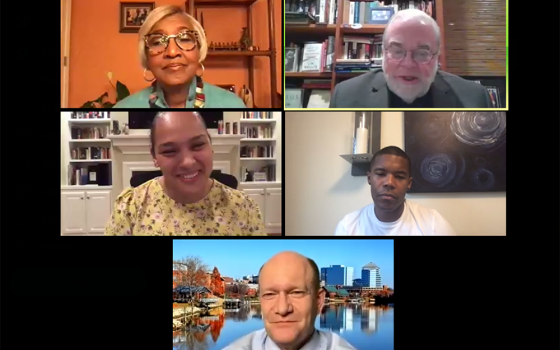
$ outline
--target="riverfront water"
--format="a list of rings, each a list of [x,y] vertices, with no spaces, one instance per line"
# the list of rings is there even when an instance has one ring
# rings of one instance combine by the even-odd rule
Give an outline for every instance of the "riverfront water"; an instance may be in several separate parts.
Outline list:
[[[394,307],[347,304],[331,304],[325,307],[315,321],[316,328],[323,330],[329,330],[338,334],[359,350],[394,350],[393,313]],[[264,327],[261,312],[260,305],[252,305],[235,310],[213,309],[210,316],[201,317],[192,321],[189,330],[173,332],[173,350],[220,350],[242,336]]]

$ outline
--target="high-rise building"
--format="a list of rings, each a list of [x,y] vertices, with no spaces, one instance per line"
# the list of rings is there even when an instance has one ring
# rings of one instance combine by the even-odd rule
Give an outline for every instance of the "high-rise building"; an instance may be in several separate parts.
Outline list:
[[[321,281],[324,281],[326,285],[352,285],[354,270],[353,272],[353,267],[346,267],[343,265],[332,265],[328,267],[321,268]]]
[[[353,286],[356,287],[361,287],[362,285],[362,279],[360,278],[358,279],[354,279],[353,282]]]
[[[362,287],[378,288],[382,288],[381,279],[380,268],[376,265],[371,262],[362,267]]]

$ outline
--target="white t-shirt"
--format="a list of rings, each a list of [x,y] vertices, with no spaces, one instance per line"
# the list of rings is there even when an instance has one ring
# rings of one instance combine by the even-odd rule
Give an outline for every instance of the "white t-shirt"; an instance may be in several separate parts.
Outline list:
[[[336,229],[335,235],[347,236],[351,235],[395,236],[395,235],[414,236],[439,235],[456,235],[455,231],[447,221],[435,209],[431,209],[415,203],[405,200],[404,204],[405,206],[403,213],[397,221],[393,222],[383,222],[379,221],[375,214],[373,203],[363,208],[346,215],[339,223]]]

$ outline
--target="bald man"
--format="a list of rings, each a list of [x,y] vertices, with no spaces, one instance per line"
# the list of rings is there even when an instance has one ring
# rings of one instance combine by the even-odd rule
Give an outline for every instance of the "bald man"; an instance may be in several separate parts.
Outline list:
[[[383,67],[337,84],[331,98],[330,107],[335,108],[355,107],[376,108],[491,108],[492,104],[488,91],[481,85],[438,69],[441,46],[440,30],[435,20],[424,12],[416,9],[408,9],[397,12],[390,20],[383,34]]]
[[[319,270],[314,261],[294,252],[281,252],[273,257],[262,266],[259,272],[259,295],[265,328],[249,334],[237,340],[222,350],[356,350],[353,346],[336,334],[315,329],[314,324],[316,318],[324,304],[325,292],[320,286]]]

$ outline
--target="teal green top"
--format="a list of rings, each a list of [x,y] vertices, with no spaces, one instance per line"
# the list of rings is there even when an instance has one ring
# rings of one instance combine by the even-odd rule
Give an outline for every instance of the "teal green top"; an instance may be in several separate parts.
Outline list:
[[[205,96],[205,104],[203,108],[246,108],[243,100],[231,92],[216,86],[209,84],[205,82],[203,88],[203,92]],[[112,108],[150,108],[149,99],[152,89],[153,88],[150,86],[142,90],[131,95],[116,103]],[[189,90],[189,94],[186,103],[185,108],[194,108],[196,88],[196,79],[193,79]],[[170,108],[167,104],[160,86],[158,84],[157,89],[158,100],[156,102],[156,106],[163,108]]]

